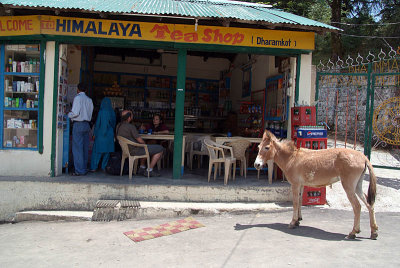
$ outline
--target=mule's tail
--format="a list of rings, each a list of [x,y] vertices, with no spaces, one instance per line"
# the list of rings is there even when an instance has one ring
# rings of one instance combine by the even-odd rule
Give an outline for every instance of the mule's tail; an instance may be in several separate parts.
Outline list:
[[[372,165],[368,159],[366,157],[366,166],[368,167],[370,176],[370,182],[368,190],[367,201],[370,206],[373,206],[375,202],[376,194],[376,185],[377,181]]]

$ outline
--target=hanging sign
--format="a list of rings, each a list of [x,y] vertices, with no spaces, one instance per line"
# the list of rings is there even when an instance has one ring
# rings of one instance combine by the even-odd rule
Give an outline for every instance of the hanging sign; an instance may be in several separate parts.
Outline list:
[[[205,44],[273,48],[314,50],[314,32],[308,32],[267,30],[243,28],[187,25],[143,22],[106,20],[49,16],[21,16],[19,17],[0,17],[0,36],[15,35],[43,34],[86,37],[152,41],[182,43]]]

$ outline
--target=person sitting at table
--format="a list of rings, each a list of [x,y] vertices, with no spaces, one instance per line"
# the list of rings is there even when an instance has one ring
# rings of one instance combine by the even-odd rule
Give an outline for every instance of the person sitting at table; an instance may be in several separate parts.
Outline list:
[[[140,128],[140,129],[144,130],[148,132],[151,130],[152,133],[157,134],[167,134],[169,133],[169,129],[168,128],[164,123],[162,118],[161,115],[157,114],[156,113],[153,117],[152,123],[150,124],[144,125],[143,123]]]
[[[124,110],[121,115],[121,123],[117,126],[116,130],[117,136],[121,136],[130,140],[137,143],[145,144],[145,142],[140,136],[136,127],[131,123],[133,119],[133,113],[128,110]],[[146,168],[145,163],[145,159],[140,159],[140,167],[138,173],[142,175],[147,176],[148,171],[150,177],[157,177],[161,175],[153,169],[158,161],[162,156],[164,149],[161,145],[157,144],[148,144],[147,146],[151,158],[150,162],[150,166]],[[144,154],[144,148],[137,148],[129,146],[131,154],[139,153],[140,154]],[[135,151],[139,149],[141,151]]]

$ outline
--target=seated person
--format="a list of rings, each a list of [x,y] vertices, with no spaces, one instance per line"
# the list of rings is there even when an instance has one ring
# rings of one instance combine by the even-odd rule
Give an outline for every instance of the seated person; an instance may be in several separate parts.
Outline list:
[[[148,131],[151,129],[153,134],[167,134],[169,133],[169,129],[168,128],[164,123],[162,117],[158,114],[157,114],[153,116],[153,120],[151,124],[144,125],[143,123],[140,128],[140,129]]]
[[[116,127],[117,136],[121,136],[130,140],[137,143],[145,144],[144,140],[140,136],[135,126],[131,123],[133,119],[133,113],[128,110],[123,110],[121,117],[121,123]],[[147,171],[152,178],[161,175],[153,169],[157,162],[162,156],[164,149],[161,145],[155,144],[150,144],[146,146],[148,146],[148,150],[151,158],[150,162],[150,166],[146,168],[145,164],[147,159],[140,159],[140,167],[138,173],[142,175],[147,176]],[[129,146],[130,152],[132,154],[138,153],[140,154],[144,154],[144,148],[136,148],[132,146]]]

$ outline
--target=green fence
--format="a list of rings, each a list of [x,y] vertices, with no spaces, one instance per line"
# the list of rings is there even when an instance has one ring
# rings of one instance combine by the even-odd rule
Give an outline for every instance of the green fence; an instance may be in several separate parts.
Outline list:
[[[325,124],[329,127],[330,140],[329,147],[347,147],[362,151],[371,161],[375,167],[394,169],[400,169],[400,57],[393,49],[389,54],[378,54],[378,61],[371,53],[365,60],[359,55],[356,59],[356,65],[349,56],[345,63],[340,59],[335,63],[328,61],[327,65],[320,64],[317,68],[316,83],[317,122]]]

